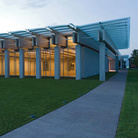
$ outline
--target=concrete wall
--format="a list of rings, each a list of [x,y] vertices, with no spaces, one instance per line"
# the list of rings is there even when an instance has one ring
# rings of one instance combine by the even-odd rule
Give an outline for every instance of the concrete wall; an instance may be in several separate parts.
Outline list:
[[[81,58],[82,62],[81,66],[82,68],[82,78],[84,78],[92,76],[99,74],[99,53],[96,52],[88,48],[84,47],[82,47],[81,56],[82,60]],[[105,56],[105,69],[107,73],[109,70],[109,61],[108,56]]]
[[[92,50],[85,47],[84,48],[83,46],[81,55],[82,59],[82,78],[84,78],[98,74],[99,74],[99,53],[96,52]]]

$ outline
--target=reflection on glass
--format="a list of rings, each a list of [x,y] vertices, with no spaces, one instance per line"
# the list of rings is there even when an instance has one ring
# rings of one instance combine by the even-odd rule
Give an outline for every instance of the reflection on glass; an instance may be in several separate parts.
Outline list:
[[[0,55],[0,75],[5,75],[5,59],[4,52],[1,52]]]
[[[61,76],[70,77],[75,77],[76,75],[76,59],[75,61],[76,56],[75,45],[73,42],[72,37],[67,37],[68,39],[68,47],[66,48],[61,48],[60,51],[60,62],[61,70],[60,74]],[[45,49],[41,48],[41,76],[55,76],[55,62],[54,60],[55,56],[54,47],[57,45],[52,45],[51,43],[50,48],[51,49]],[[34,50],[25,50],[24,55],[24,70],[25,76],[36,76],[36,51]],[[9,56],[10,71],[10,75],[19,75],[19,52],[17,51],[10,51]],[[4,52],[0,52],[0,75],[4,75],[5,73],[5,61]]]
[[[14,51],[10,51],[9,56],[9,61],[10,67],[9,65],[10,69],[10,75],[19,75],[19,52]]]
[[[76,75],[76,66],[75,53],[75,49],[67,48],[63,48],[65,49],[61,49],[60,54],[60,60],[61,72],[61,76],[68,77],[75,77]]]
[[[68,47],[66,48],[61,48],[60,53],[60,62],[61,72],[61,76],[68,77],[75,77],[76,75],[76,59],[75,61],[76,56],[75,43],[73,43],[73,40],[71,36],[66,38],[68,38]]]
[[[44,76],[54,76],[55,72],[54,61],[54,50],[52,49],[43,49],[45,50],[41,50],[41,75]]]
[[[35,50],[27,50],[26,52],[25,50],[24,57],[24,64],[25,76],[35,76],[36,74],[36,54]]]

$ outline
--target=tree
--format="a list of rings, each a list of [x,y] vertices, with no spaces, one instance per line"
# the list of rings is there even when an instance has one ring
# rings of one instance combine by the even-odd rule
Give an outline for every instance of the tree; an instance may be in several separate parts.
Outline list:
[[[133,63],[137,69],[138,67],[138,50],[134,49],[131,55],[131,56],[130,60],[132,65]]]

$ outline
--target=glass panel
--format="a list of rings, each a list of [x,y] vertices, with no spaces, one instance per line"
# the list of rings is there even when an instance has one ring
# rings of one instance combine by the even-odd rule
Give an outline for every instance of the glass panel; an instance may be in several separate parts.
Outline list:
[[[9,56],[9,61],[10,67],[9,65],[10,69],[10,75],[19,75],[19,52],[14,51],[10,51]]]
[[[10,52],[9,54],[9,58],[10,66],[9,65],[10,69],[10,75],[15,75],[15,68],[14,64],[15,66],[14,61],[14,52]]]
[[[69,75],[68,72],[68,49],[64,49],[64,63],[63,61],[64,65],[64,76],[68,76]]]
[[[61,49],[60,55],[61,65],[60,63],[61,69],[61,77],[64,77],[62,76],[67,77],[75,77],[76,75],[76,62],[75,64],[76,60],[75,61],[76,56],[75,49],[73,48],[63,48],[65,49]]]
[[[75,48],[75,45],[77,44],[73,43],[73,37],[72,36],[68,36],[68,48]]]
[[[64,49],[60,49],[60,76],[64,76],[64,53],[63,55]]]
[[[0,53],[0,75],[5,75],[5,55],[2,51],[2,53]]]
[[[69,76],[71,77],[75,77],[76,75],[76,59],[75,61],[76,56],[75,49],[69,49]]]
[[[45,66],[46,76],[50,76],[50,50],[48,50],[50,49],[46,50],[46,55]]]
[[[19,75],[19,52],[16,52],[16,75]]]
[[[30,54],[30,68],[31,76],[35,76],[36,72],[36,59],[35,55],[36,57],[36,52],[35,51],[31,51]]]
[[[28,52],[24,52],[24,72],[26,77],[28,74],[28,65],[27,67],[28,63],[28,57],[27,59],[28,55]]]
[[[43,49],[45,50],[41,50],[41,75],[44,76],[54,76],[55,73],[54,68],[54,50],[52,49]]]
[[[46,50],[44,49],[45,50],[41,50],[41,74],[42,76],[46,76]]]
[[[25,51],[24,56],[24,60],[25,72],[25,76],[35,76],[36,74],[36,54],[35,50],[30,50],[32,51]]]
[[[55,50],[51,50],[51,76],[55,76],[55,66],[54,63],[55,65],[54,58],[54,54],[55,56],[54,51]]]

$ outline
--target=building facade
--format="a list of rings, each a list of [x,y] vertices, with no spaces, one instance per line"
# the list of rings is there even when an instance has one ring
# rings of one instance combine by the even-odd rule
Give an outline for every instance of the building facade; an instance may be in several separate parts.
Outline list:
[[[74,26],[73,24],[65,25],[54,26],[50,27],[42,28],[31,29],[0,34],[0,75],[4,75],[6,79],[11,76],[18,76],[23,79],[26,76],[35,76],[38,80],[42,77],[55,77],[55,79],[60,79],[60,77],[74,77],[78,80],[98,74],[99,74],[101,82],[105,80],[105,72],[112,71],[118,71],[118,56],[122,56],[117,49],[125,49],[129,47],[129,38],[130,20],[131,19],[127,18],[120,19],[111,21],[101,22],[93,24],[84,25],[78,26]]]

